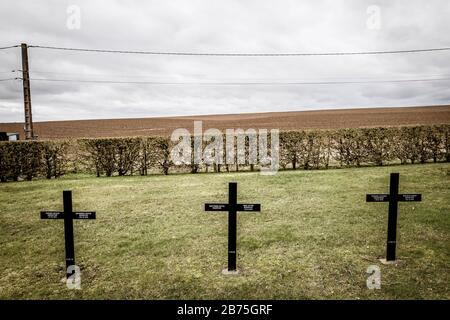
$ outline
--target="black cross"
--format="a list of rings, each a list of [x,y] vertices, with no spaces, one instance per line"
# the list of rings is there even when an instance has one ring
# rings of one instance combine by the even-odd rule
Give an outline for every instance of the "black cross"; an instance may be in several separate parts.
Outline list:
[[[64,210],[62,212],[58,211],[41,211],[40,215],[42,219],[64,219],[65,246],[66,260],[66,277],[68,278],[76,271],[70,272],[68,271],[69,266],[75,265],[74,239],[73,226],[73,219],[96,219],[96,213],[83,211],[84,212],[72,212],[72,191],[63,191],[63,206]]]
[[[390,190],[389,194],[366,194],[366,202],[389,202],[388,221],[388,234],[387,238],[386,261],[396,261],[396,245],[397,223],[397,216],[398,202],[421,201],[421,194],[399,194],[399,173],[390,173]]]
[[[205,203],[205,211],[228,211],[228,271],[236,271],[236,255],[237,221],[237,211],[256,212],[260,212],[261,208],[260,204],[237,204],[237,182],[229,182],[229,199],[228,203],[222,204],[217,204]]]

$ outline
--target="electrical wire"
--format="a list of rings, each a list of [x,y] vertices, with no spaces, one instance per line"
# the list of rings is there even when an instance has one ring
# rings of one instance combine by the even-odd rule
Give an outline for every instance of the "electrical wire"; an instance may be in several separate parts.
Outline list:
[[[216,56],[239,57],[275,57],[298,56],[333,56],[356,55],[367,55],[390,54],[415,53],[445,51],[450,50],[450,47],[433,48],[402,50],[376,51],[345,52],[299,53],[217,53],[195,52],[173,52],[151,51],[114,50],[102,49],[73,48],[69,47],[44,46],[36,45],[30,45],[29,48],[34,48],[54,50],[74,51],[85,52],[107,53],[130,54],[155,55],[164,55],[187,56]]]
[[[346,84],[359,84],[382,83],[394,83],[417,82],[447,81],[449,81],[450,77],[445,78],[435,78],[413,79],[404,79],[382,80],[352,81],[336,81],[314,82],[168,82],[146,81],[124,81],[102,80],[65,79],[43,78],[30,78],[31,81],[65,82],[89,83],[108,84],[137,84],[160,85],[186,85],[201,86],[205,85],[218,86],[273,86],[296,85],[323,85]]]
[[[19,80],[19,78],[9,78],[5,79],[0,79],[0,81],[6,81]]]
[[[173,79],[173,77],[168,76],[164,77],[158,76],[152,76],[140,74],[126,74],[96,73],[74,72],[41,71],[39,70],[32,70],[29,74],[44,74],[59,75],[72,76],[70,75],[86,76],[90,77],[91,76],[103,78],[104,77],[134,78],[150,78],[157,79],[166,78]],[[242,82],[242,80],[249,82],[263,81],[268,80],[271,82],[277,82],[283,80],[290,82],[305,81],[311,82],[317,79],[310,79],[296,80],[292,80],[292,78],[274,78],[270,79],[264,78],[235,78],[240,80],[233,82]],[[365,76],[342,76],[338,77],[319,77],[327,80],[334,80],[341,79],[339,80],[358,79],[372,80],[375,78],[373,76],[369,77]],[[450,77],[450,75],[446,74],[431,74],[427,75],[419,74],[409,74],[405,75],[407,76],[415,78],[420,78],[426,76],[429,78],[445,78]],[[223,78],[222,76],[221,80],[229,80],[233,78]],[[21,70],[12,70],[15,72],[21,72]],[[90,80],[88,79],[81,79],[84,80]]]
[[[0,50],[8,49],[18,47],[21,45],[16,45],[12,46],[0,47]]]

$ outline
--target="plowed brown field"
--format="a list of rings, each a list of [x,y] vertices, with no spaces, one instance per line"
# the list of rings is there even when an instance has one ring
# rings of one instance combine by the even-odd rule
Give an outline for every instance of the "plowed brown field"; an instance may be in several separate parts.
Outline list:
[[[275,128],[282,130],[309,129],[330,129],[364,127],[433,124],[450,123],[450,106],[431,106],[425,107],[382,108],[350,109],[313,111],[281,112],[242,114],[169,117],[130,119],[90,120],[34,122],[34,130],[40,139],[48,139],[94,137],[142,136],[149,135],[169,135],[175,128],[185,128],[193,132],[193,120],[203,120],[203,130],[210,128],[216,128],[222,130],[229,128],[253,128],[257,129],[262,128],[270,129]],[[19,132],[23,138],[23,123],[0,123],[0,131],[13,132]]]

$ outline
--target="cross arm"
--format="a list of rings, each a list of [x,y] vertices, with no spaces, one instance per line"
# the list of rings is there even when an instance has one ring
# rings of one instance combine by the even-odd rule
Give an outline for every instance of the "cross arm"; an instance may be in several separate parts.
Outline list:
[[[96,219],[96,212],[90,211],[85,211],[81,212],[73,212],[73,219]]]
[[[366,202],[387,202],[391,199],[389,194],[366,194]],[[404,202],[414,202],[421,201],[422,199],[421,194],[398,194],[397,197],[397,201]]]
[[[236,205],[237,211],[247,211],[260,212],[261,210],[261,205],[259,204],[238,204]]]
[[[229,211],[229,204],[210,203],[206,203],[205,206],[205,211]]]
[[[41,211],[40,214],[40,218],[43,219],[64,219],[64,212],[58,211]]]
[[[366,194],[366,202],[385,202],[389,201],[390,197],[389,194]]]
[[[422,199],[421,194],[399,194],[398,197],[398,201],[406,202],[415,201],[421,201]]]
[[[62,211],[41,211],[40,214],[41,219],[64,219],[65,215],[66,214]],[[82,212],[73,212],[72,217],[74,219],[96,219],[96,212],[90,212],[84,211]]]

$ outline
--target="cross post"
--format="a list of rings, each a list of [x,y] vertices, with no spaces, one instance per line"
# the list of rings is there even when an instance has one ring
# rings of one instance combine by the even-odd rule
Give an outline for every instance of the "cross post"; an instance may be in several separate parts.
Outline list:
[[[72,273],[69,274],[68,268],[72,265],[76,265],[75,262],[74,239],[73,227],[72,204],[72,191],[63,191],[64,226],[65,242],[66,263],[67,279]]]
[[[233,274],[237,273],[236,261],[236,257],[237,221],[237,211],[254,212],[260,212],[261,208],[260,204],[237,204],[237,182],[229,182],[229,199],[228,203],[205,203],[205,211],[228,211],[228,268],[222,272],[225,273],[229,273]]]
[[[41,211],[40,214],[41,219],[64,219],[65,250],[66,272],[66,278],[68,278],[74,274],[75,270],[69,271],[69,266],[76,266],[75,259],[74,240],[73,223],[73,219],[96,219],[96,212],[89,212],[85,211],[73,212],[72,205],[72,191],[68,190],[63,190],[63,211]]]
[[[390,188],[389,194],[366,194],[366,202],[389,202],[388,213],[388,227],[387,234],[386,257],[386,262],[392,262],[396,260],[397,224],[398,202],[421,201],[421,194],[399,194],[399,173],[390,173]]]

